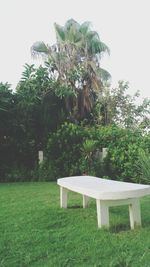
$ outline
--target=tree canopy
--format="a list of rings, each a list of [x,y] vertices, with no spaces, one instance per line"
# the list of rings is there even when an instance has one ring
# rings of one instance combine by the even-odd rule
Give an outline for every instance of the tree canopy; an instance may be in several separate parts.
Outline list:
[[[100,60],[103,54],[110,52],[108,46],[101,41],[99,36],[97,32],[91,30],[91,26],[89,22],[85,22],[81,24],[72,19],[71,19],[66,22],[64,26],[61,26],[55,23],[56,40],[56,44],[51,45],[47,45],[42,42],[38,42],[34,43],[31,50],[33,55],[42,55],[49,65],[49,69],[51,77],[55,77],[61,84],[65,88],[67,87],[68,91],[68,95],[65,100],[67,109],[69,111],[71,118],[79,120],[85,118],[88,112],[90,112],[94,104],[94,100],[97,95],[103,90],[103,81],[110,79],[110,74],[105,70],[100,67]]]

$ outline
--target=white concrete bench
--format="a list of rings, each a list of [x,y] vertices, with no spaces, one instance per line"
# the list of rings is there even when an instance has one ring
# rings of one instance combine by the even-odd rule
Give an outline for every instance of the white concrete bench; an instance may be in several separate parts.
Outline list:
[[[130,223],[131,229],[133,229],[137,226],[141,226],[141,220],[140,205],[139,198],[146,195],[150,194],[150,186],[148,185],[129,183],[110,180],[89,176],[77,176],[75,177],[71,177],[61,178],[57,180],[57,183],[60,187],[60,206],[63,208],[67,208],[67,196],[68,190],[73,191],[79,193],[83,195],[83,208],[87,207],[88,203],[89,197],[96,199],[98,227],[109,227],[109,207],[114,206],[125,205],[129,205],[129,209]]]

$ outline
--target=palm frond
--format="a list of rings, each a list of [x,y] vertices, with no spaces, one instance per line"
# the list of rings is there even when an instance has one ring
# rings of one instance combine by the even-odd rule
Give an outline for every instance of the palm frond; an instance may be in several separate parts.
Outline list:
[[[109,72],[102,68],[100,68],[99,71],[100,77],[102,80],[103,81],[107,81],[111,80],[111,76]]]
[[[64,43],[65,39],[65,34],[64,27],[61,26],[56,23],[54,23],[55,30],[56,34],[56,37],[59,42],[63,41]]]
[[[109,56],[110,54],[110,50],[108,46],[103,42],[100,41],[99,45],[99,49],[100,53],[103,52],[108,53]]]
[[[79,28],[78,24],[75,23],[77,22],[73,23],[72,23],[69,28],[65,33],[66,33],[66,41],[71,43],[75,44],[81,40],[82,38],[82,36],[80,32],[79,33]]]
[[[83,23],[82,23],[79,30],[83,35],[87,34],[90,29],[91,23],[92,22],[87,21]]]
[[[35,42],[32,46],[31,49],[31,53],[33,57],[35,57],[41,55],[48,55],[49,51],[48,46],[43,42],[37,41],[39,42]]]
[[[76,21],[73,19],[69,19],[65,24],[64,28],[66,32],[67,31],[70,31],[70,29],[72,26],[76,28],[78,30],[79,30],[80,24]]]
[[[88,44],[88,49],[89,53],[93,54],[91,55],[95,54],[99,54],[99,55],[103,53],[106,53],[110,54],[110,51],[107,45],[99,40],[99,37],[95,35],[92,35],[87,38],[91,38],[89,43]]]

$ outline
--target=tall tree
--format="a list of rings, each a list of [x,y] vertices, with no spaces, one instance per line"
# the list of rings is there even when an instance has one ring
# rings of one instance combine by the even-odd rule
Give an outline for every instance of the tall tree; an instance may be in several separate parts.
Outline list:
[[[133,129],[140,128],[144,130],[149,130],[150,128],[150,99],[146,98],[141,101],[138,99],[140,95],[138,91],[132,96],[127,92],[129,88],[129,86],[128,82],[120,81],[119,80],[118,85],[116,88],[110,88],[105,87],[103,94],[97,103],[97,111],[100,115],[99,119],[99,123],[106,125],[111,124],[115,124],[121,127]]]
[[[10,85],[7,83],[0,83],[0,140],[2,140],[8,138],[11,134],[12,119],[13,117],[12,113],[14,105],[14,96],[11,89],[10,90]]]
[[[55,92],[56,83],[51,79],[49,77],[48,69],[41,66],[37,69],[32,65],[25,64],[25,68],[22,74],[21,80],[18,84],[17,89],[17,101],[16,108],[20,111],[18,115],[18,119],[19,119],[22,132],[25,132],[26,137],[30,140],[34,140],[34,142],[38,150],[40,146],[43,148],[46,141],[47,141],[47,137],[50,131],[54,131],[56,129],[63,119],[64,105],[63,101],[59,98]]]
[[[110,74],[106,71],[100,67],[100,59],[104,53],[109,53],[109,49],[106,44],[101,41],[99,36],[97,32],[91,30],[91,26],[89,22],[85,22],[81,24],[72,19],[71,19],[66,22],[64,26],[61,26],[55,23],[56,40],[56,44],[50,46],[43,43],[45,42],[38,42],[34,43],[31,49],[33,55],[41,55],[46,59],[49,66],[50,74],[58,80],[62,85],[65,90],[68,89],[68,94],[65,95],[66,106],[69,113],[72,118],[79,120],[85,118],[86,116],[91,110],[93,106],[95,97],[98,93],[102,91],[103,87],[103,81],[110,78]]]
[[[5,173],[6,171],[12,163],[12,161],[14,157],[14,149],[13,151],[14,145],[14,139],[15,119],[14,107],[15,105],[15,96],[10,88],[10,85],[7,83],[0,83],[0,178],[4,179]]]

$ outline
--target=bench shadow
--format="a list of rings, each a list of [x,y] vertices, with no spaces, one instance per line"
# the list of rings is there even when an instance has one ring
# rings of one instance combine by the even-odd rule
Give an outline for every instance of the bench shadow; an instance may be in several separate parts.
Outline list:
[[[110,226],[109,231],[112,233],[117,233],[131,230],[130,225],[122,224],[121,223],[116,225]]]
[[[66,208],[70,209],[74,209],[83,208],[82,205],[71,205],[73,206],[69,206]]]

